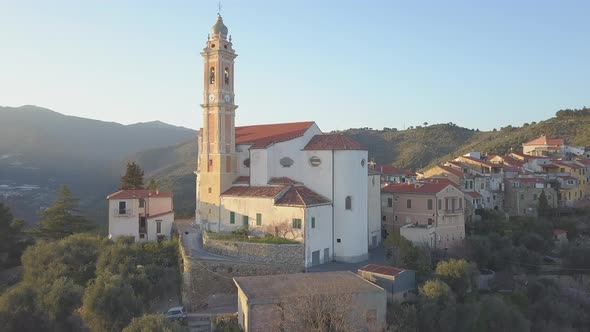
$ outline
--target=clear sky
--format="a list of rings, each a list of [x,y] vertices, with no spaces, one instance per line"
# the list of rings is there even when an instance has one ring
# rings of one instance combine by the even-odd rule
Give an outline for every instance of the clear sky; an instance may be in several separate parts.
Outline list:
[[[590,1],[545,0],[454,1],[398,1],[224,0],[222,12],[237,51],[236,80],[237,125],[313,120],[325,131],[353,127],[403,127],[428,123],[452,122],[470,128],[488,129],[546,119],[562,108],[577,108],[590,104]],[[213,0],[100,0],[0,0],[0,106],[39,105],[67,114],[128,124],[156,120],[197,129],[201,126],[202,80],[202,59],[200,54],[217,13],[217,2]]]

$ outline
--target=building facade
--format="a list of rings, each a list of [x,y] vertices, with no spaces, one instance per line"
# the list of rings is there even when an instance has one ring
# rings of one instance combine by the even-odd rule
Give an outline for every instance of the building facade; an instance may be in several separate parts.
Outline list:
[[[173,197],[171,193],[154,190],[121,190],[107,196],[108,203],[109,227],[109,238],[115,239],[121,236],[131,236],[137,241],[153,241],[170,239],[172,224],[174,220],[173,201]]]
[[[378,206],[380,198],[379,183],[369,171],[367,150],[349,137],[339,134],[324,134],[313,121],[235,127],[234,61],[236,57],[227,28],[219,15],[203,52],[204,64],[203,127],[199,134],[199,154],[196,175],[196,221],[209,231],[228,232],[246,227],[253,235],[278,234],[305,243],[305,265],[310,266],[332,261],[357,262],[367,258],[369,247],[377,246],[381,242],[379,212],[371,211],[369,206]]]

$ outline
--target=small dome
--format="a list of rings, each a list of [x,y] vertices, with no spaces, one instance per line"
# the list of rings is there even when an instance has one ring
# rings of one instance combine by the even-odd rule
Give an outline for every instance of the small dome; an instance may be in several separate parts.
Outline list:
[[[213,27],[211,29],[211,34],[213,35],[217,35],[217,34],[225,36],[229,35],[228,34],[228,29],[224,24],[221,16],[219,14],[217,17],[217,20]]]

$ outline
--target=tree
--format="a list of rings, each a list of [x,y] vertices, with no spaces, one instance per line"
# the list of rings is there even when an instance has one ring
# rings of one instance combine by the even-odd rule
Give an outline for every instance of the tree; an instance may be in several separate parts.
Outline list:
[[[151,180],[150,178],[150,181],[148,185],[148,189],[153,190],[159,189],[158,188],[158,186],[156,181],[153,177]]]
[[[102,275],[91,282],[85,291],[83,299],[82,316],[91,331],[106,331],[121,330],[131,322],[132,318],[142,314],[142,304],[136,296],[132,288],[121,276]]]
[[[43,314],[38,309],[37,304],[37,292],[33,285],[21,282],[16,286],[4,293],[0,298],[0,331],[17,331],[21,332],[36,331],[50,331],[47,325],[47,322]]]
[[[63,185],[58,192],[58,197],[54,204],[41,213],[42,218],[38,226],[32,230],[33,234],[40,238],[55,240],[64,238],[75,233],[88,232],[96,227],[80,214],[78,210],[78,199],[75,198],[67,186]]]
[[[423,124],[425,127],[428,126],[428,122],[423,122]]]
[[[472,288],[476,287],[476,279],[478,272],[474,263],[470,263],[463,259],[451,259],[446,261],[442,261],[437,264],[435,271],[435,275],[445,281],[457,295],[458,299],[462,302],[467,292],[472,290]]]
[[[426,246],[417,247],[410,241],[398,234],[390,234],[385,241],[385,248],[392,248],[394,252],[392,259],[392,263],[395,265],[400,265],[406,268],[417,270],[418,278],[422,280],[426,279],[431,273],[431,260],[430,249]]]
[[[427,280],[423,285],[419,287],[419,292],[422,299],[427,301],[438,302],[446,302],[452,299],[453,295],[450,287],[443,281],[436,279]]]
[[[139,317],[134,318],[129,325],[122,330],[122,332],[179,332],[186,331],[186,329],[176,322],[170,320],[166,318],[161,314],[146,314],[146,315]]]
[[[539,210],[540,214],[545,214],[549,208],[549,205],[546,194],[545,193],[543,189],[538,199],[539,203]]]
[[[144,189],[144,172],[139,165],[134,162],[136,161],[127,161],[126,172],[121,178],[121,182],[120,189],[123,190],[140,189]]]
[[[84,290],[82,286],[75,284],[70,278],[62,277],[49,284],[43,284],[39,290],[37,302],[40,310],[44,313],[53,324],[58,331],[73,330],[68,321],[68,317],[72,314],[75,309],[79,308],[82,302],[82,297]]]
[[[0,267],[7,267],[19,265],[22,252],[28,243],[28,241],[25,237],[22,231],[24,224],[23,220],[14,220],[9,208],[2,203],[0,203],[0,258]]]
[[[484,332],[507,331],[530,331],[530,323],[519,311],[519,310],[512,305],[503,301],[499,296],[486,296],[480,304],[479,316],[476,321],[476,327],[471,330]]]

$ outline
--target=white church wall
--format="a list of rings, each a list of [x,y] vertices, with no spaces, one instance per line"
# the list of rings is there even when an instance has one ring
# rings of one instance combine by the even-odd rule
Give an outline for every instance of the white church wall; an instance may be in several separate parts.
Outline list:
[[[302,182],[304,181],[304,165],[306,162],[303,155],[302,150],[312,137],[321,133],[319,128],[315,123],[300,137],[298,137],[291,140],[273,144],[267,148],[268,154],[268,178],[277,177],[288,177],[294,180]],[[289,167],[284,167],[281,163],[281,158],[289,158],[293,160],[293,164]]]
[[[237,168],[239,176],[250,176],[250,168],[245,166],[244,163],[245,160],[250,158],[250,154],[249,147],[252,145],[247,145],[243,144],[241,145],[237,145],[236,147],[237,159],[237,164],[238,162]]]
[[[368,233],[367,218],[368,200],[367,151],[357,150],[346,150],[342,151],[334,151],[334,213],[335,223],[334,235],[336,239],[335,248],[335,257],[337,261],[352,262],[357,262],[367,259],[368,255]],[[345,209],[345,200],[347,196],[351,196],[352,200],[352,207],[349,211]],[[364,160],[364,166],[360,165],[362,160]]]
[[[268,158],[266,149],[254,149],[250,151],[250,155],[251,159],[250,164],[251,165],[250,172],[250,180],[252,186],[263,186],[267,185],[268,181]]]
[[[331,205],[323,205],[305,209],[305,266],[308,267],[312,266],[313,253],[317,251],[319,252],[319,264],[322,264],[331,261],[332,255],[332,209]],[[328,253],[328,257],[326,261],[325,252],[326,248]],[[313,227],[312,218],[315,218],[315,227]]]
[[[369,175],[368,178],[368,240],[369,249],[379,245],[382,241],[381,234],[381,196],[380,177],[379,173],[374,175]]]
[[[306,150],[302,152],[303,163],[302,161],[303,177],[303,181],[307,187],[331,200],[332,198],[332,150],[324,150],[312,151]],[[317,166],[312,166],[309,159],[316,156],[320,160],[320,164]]]

